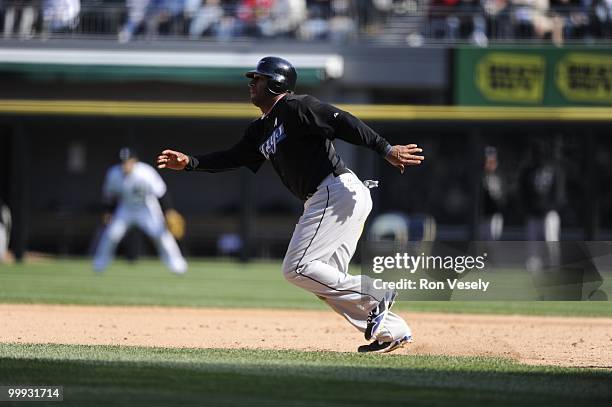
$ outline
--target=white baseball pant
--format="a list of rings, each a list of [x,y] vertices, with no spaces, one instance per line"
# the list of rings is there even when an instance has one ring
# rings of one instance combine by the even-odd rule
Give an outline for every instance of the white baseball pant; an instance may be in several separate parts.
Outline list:
[[[351,172],[336,177],[332,173],[320,184],[316,192],[304,203],[304,212],[296,226],[283,263],[283,274],[288,281],[316,295],[361,332],[365,331],[369,313],[383,297],[384,292],[374,289],[371,278],[364,276],[353,276],[348,273],[349,262],[354,253],[368,215],[373,207],[369,189]],[[406,335],[411,335],[411,330],[404,320],[396,314],[390,312],[384,327],[377,339],[384,341],[390,341],[399,339]]]
[[[95,271],[103,271],[113,259],[117,244],[121,241],[130,226],[135,225],[145,232],[152,240],[155,244],[159,254],[165,264],[172,272],[180,274],[184,273],[187,269],[187,265],[174,238],[167,229],[163,215],[159,208],[142,207],[132,208],[124,206],[119,206],[110,223],[105,230],[101,238],[96,251],[93,262]]]

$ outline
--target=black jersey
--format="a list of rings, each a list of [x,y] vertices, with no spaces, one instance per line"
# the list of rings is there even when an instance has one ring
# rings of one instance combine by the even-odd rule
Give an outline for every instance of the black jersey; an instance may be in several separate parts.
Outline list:
[[[283,182],[294,195],[303,200],[313,193],[324,178],[333,173],[337,175],[346,172],[347,168],[335,150],[331,140],[338,138],[353,144],[367,146],[385,157],[391,148],[388,142],[360,120],[349,113],[307,95],[288,95],[278,101],[268,114],[252,122],[246,130],[242,139],[230,149],[198,156],[191,156],[186,170],[197,170],[211,172],[227,171],[244,166],[256,172],[266,160],[270,161]]]

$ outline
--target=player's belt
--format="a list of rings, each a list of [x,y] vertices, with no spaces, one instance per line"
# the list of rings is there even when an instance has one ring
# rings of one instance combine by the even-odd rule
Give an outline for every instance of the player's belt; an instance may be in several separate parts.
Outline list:
[[[345,167],[334,171],[324,178],[321,182],[317,187],[317,190],[321,188],[331,184],[335,182],[335,178],[339,176],[344,174],[351,173],[351,171],[347,168]],[[313,196],[316,191],[311,193],[310,193],[306,196],[306,200]]]
[[[351,172],[348,168],[344,167],[333,171],[334,176],[337,177],[344,174]]]

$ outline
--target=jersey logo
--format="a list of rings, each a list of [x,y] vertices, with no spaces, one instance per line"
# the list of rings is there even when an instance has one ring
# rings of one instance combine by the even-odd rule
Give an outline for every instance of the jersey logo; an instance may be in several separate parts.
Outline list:
[[[266,141],[260,145],[259,149],[262,155],[268,160],[270,159],[270,156],[275,154],[277,149],[277,144],[286,138],[286,133],[285,133],[283,124],[279,125],[281,126],[276,127]]]
[[[337,112],[333,114],[334,119],[335,118],[340,114],[338,113]]]

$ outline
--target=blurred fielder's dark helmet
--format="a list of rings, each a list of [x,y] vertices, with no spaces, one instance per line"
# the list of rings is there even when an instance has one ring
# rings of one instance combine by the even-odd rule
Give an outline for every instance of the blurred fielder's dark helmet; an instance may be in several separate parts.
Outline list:
[[[278,57],[270,56],[264,58],[259,61],[255,70],[252,70],[246,73],[246,77],[251,78],[256,74],[262,75],[268,77],[268,90],[274,94],[280,94],[286,92],[293,93],[297,79],[297,74],[295,69],[291,63],[284,59]]]

